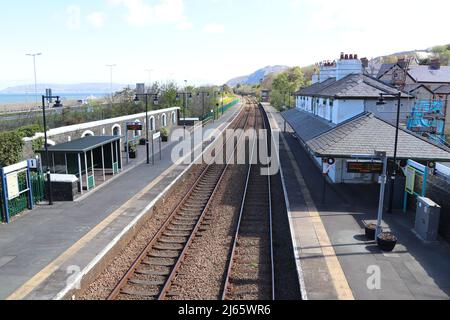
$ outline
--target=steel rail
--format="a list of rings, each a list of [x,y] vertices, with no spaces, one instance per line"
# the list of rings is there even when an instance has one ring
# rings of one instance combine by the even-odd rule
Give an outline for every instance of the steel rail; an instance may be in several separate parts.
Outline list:
[[[222,300],[226,300],[231,290],[231,277],[235,263],[236,257],[237,256],[236,251],[238,245],[240,234],[241,225],[244,213],[250,181],[253,164],[253,159],[255,151],[255,147],[256,141],[255,142],[252,149],[252,153],[248,170],[247,175],[243,197],[240,210],[239,216],[232,248],[230,257],[228,263],[227,272],[222,296]],[[269,213],[269,225],[270,223],[269,233],[271,269],[271,291],[272,299],[275,300],[275,281],[274,264],[273,243],[272,210],[272,200],[270,184],[271,180],[268,174],[268,191]],[[261,113],[261,118],[262,118],[264,127],[265,127],[264,120]]]
[[[181,209],[193,193],[199,184],[206,175],[211,166],[212,165],[207,165],[198,178],[182,200],[165,221],[163,225],[149,243],[144,249],[108,297],[107,300],[115,300],[121,294],[121,290],[126,286],[133,276],[148,254],[163,235],[181,210]],[[195,237],[195,232],[196,234],[203,221],[212,198],[218,188],[217,187],[223,178],[226,168],[225,168],[206,206],[194,229],[194,230],[186,244],[184,249],[180,256],[180,257],[184,257],[188,247]],[[167,283],[172,281],[182,261],[179,258],[172,271],[163,288],[166,292],[164,295],[160,294],[157,298],[163,298],[167,293]],[[236,118],[236,123],[235,129],[240,126],[244,115],[242,113],[237,120]],[[248,113],[246,119],[245,117],[244,127],[247,125],[249,116]]]

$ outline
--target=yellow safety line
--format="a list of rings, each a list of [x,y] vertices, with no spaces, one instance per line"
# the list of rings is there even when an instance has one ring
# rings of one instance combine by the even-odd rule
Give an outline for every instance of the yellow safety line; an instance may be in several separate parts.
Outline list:
[[[296,179],[300,186],[301,192],[304,197],[311,221],[314,227],[315,232],[333,284],[337,293],[339,300],[354,300],[354,297],[345,275],[325,228],[322,220],[313,200],[293,153],[284,136],[280,135],[286,148],[287,154],[293,168]],[[274,124],[279,128],[278,123]]]
[[[192,154],[190,153],[169,168],[156,179],[149,184],[140,192],[129,200],[105,219],[101,222],[88,233],[58,257],[24,284],[7,298],[6,300],[19,300],[23,299],[32,292],[35,288],[41,284],[52,274],[59,269],[64,262],[70,257],[76,253],[91,241],[102,231],[124,212],[130,207],[131,202],[136,201],[163,179],[183,161],[183,159],[188,157]],[[232,117],[236,117],[238,113]],[[225,123],[221,125],[228,125]]]

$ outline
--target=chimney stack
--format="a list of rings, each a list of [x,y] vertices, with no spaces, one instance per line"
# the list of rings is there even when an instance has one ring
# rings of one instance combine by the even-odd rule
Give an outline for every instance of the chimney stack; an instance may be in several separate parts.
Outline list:
[[[430,63],[429,69],[430,68],[432,70],[439,70],[441,66],[440,59],[438,58],[433,58]]]

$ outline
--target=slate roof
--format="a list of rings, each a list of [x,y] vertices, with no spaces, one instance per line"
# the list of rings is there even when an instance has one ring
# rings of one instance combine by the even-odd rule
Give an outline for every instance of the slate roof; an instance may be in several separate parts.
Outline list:
[[[441,66],[439,70],[434,70],[430,69],[428,65],[418,65],[414,66],[410,66],[410,68],[408,71],[409,75],[417,82],[434,83],[450,83],[450,66]]]
[[[396,63],[385,63],[387,64],[382,64],[377,76],[377,78],[379,78],[381,77],[389,71],[395,66],[398,64]]]
[[[378,99],[381,93],[386,94],[397,94],[399,90],[377,79],[364,74],[351,74],[337,81],[335,78],[331,78],[321,83],[316,83],[309,87],[301,89],[298,93],[298,95],[321,97],[329,97],[339,99],[355,99],[359,98],[366,99]],[[405,98],[412,97],[404,92],[403,97]]]
[[[58,153],[58,152],[65,153],[80,153],[89,151],[108,144],[121,139],[121,136],[88,136],[83,138],[64,143],[52,146],[48,148],[49,152]],[[41,153],[46,152],[43,150],[38,151]]]
[[[328,131],[337,126],[323,119],[308,112],[296,109],[292,109],[281,113],[283,117],[296,132],[298,137],[305,142],[306,142]]]
[[[450,94],[450,85],[445,85],[441,86],[434,91],[437,94],[448,94],[446,95]]]
[[[307,144],[315,155],[321,157],[349,158],[353,155],[364,154],[373,154],[375,150],[380,151],[386,151],[391,159],[394,155],[395,133],[395,126],[378,118],[373,113],[364,113],[359,116],[336,127],[308,141]],[[408,131],[402,129],[399,134],[398,153],[398,159],[405,159],[435,161],[450,161],[450,149],[439,146],[431,142]]]

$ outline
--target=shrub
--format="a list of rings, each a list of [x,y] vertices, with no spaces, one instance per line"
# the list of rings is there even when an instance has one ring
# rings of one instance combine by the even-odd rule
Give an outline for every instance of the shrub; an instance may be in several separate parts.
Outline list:
[[[160,129],[160,132],[162,137],[166,137],[166,139],[169,135],[169,133],[168,129],[163,127],[163,128]]]
[[[24,126],[17,129],[17,133],[22,137],[33,137],[36,133],[40,132],[44,131],[43,130],[42,126],[37,124],[33,124],[33,125]]]
[[[20,133],[16,131],[11,131],[7,132],[0,132],[0,167],[8,166],[14,164],[18,162],[22,159],[22,155],[24,144],[22,137]]]

